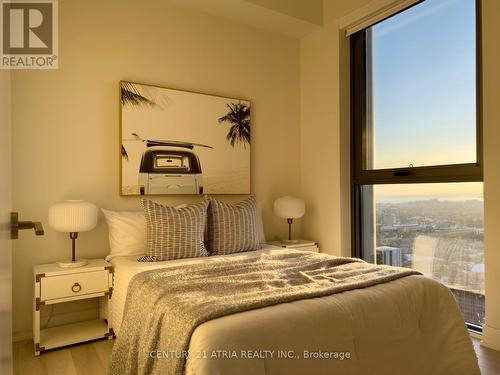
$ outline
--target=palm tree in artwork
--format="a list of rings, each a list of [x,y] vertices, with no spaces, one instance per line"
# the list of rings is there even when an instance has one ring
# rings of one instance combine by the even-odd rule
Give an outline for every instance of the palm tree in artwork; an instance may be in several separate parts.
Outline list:
[[[129,159],[128,153],[127,152],[125,148],[122,143],[121,148],[121,155],[124,160],[128,161]]]
[[[157,105],[154,100],[142,94],[136,84],[132,82],[122,81],[121,84],[121,98],[122,106],[130,105],[135,106],[149,106],[153,107]],[[124,160],[128,161],[129,157],[126,150],[122,143],[121,148],[121,155]]]
[[[131,82],[123,81],[121,83],[121,97],[122,105],[124,106],[128,104],[136,106],[147,105],[151,106],[155,106],[157,104],[153,100],[143,95],[135,83]]]
[[[237,103],[228,103],[229,112],[224,116],[220,117],[218,120],[219,123],[227,122],[231,125],[227,134],[226,138],[233,148],[236,144],[242,143],[245,148],[248,143],[250,146],[250,107],[247,105],[239,102]]]

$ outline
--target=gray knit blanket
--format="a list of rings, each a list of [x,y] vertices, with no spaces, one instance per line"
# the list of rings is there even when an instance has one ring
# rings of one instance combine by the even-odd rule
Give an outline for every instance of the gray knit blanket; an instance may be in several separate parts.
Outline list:
[[[139,273],[130,281],[122,326],[112,352],[109,373],[114,375],[151,374],[183,374],[187,356],[178,354],[189,349],[191,335],[198,326],[207,321],[231,314],[297,300],[326,296],[341,292],[375,285],[418,273],[410,269],[375,265],[353,258],[345,258],[309,252],[300,252],[291,250],[272,254],[259,253],[243,256],[226,257],[203,262],[168,267]],[[155,359],[151,353],[157,351],[176,354]]]

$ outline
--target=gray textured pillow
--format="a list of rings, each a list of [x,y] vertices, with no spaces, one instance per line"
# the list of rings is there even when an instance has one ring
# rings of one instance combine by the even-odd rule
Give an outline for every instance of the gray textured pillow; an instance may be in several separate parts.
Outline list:
[[[139,258],[138,261],[146,262],[171,260],[175,259],[201,257],[208,255],[204,243],[204,232],[205,228],[208,203],[206,201],[190,205],[180,208],[166,206],[146,199],[142,199],[141,204],[144,210],[147,227],[147,250],[146,255]]]
[[[254,196],[251,196],[245,200],[236,204],[225,203],[210,197],[207,198],[210,203],[208,209],[208,222],[207,245],[208,250],[211,255],[220,255],[260,249],[260,245],[259,226],[257,220],[257,216],[256,201]]]

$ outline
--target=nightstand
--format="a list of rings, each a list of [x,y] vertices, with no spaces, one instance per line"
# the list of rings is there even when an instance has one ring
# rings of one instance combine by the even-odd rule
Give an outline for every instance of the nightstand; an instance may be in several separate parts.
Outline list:
[[[285,243],[284,243],[280,241],[268,241],[267,244],[280,247],[300,250],[303,251],[319,252],[319,246],[317,242],[308,240],[299,239],[297,243],[291,243],[293,244]]]
[[[33,322],[34,350],[36,356],[46,350],[96,339],[103,338],[113,339],[113,332],[109,328],[105,319],[97,319],[42,329],[40,329],[40,310],[43,305],[48,305],[91,298],[97,298],[104,299],[111,298],[113,278],[113,269],[111,264],[101,259],[92,259],[84,266],[76,268],[62,268],[55,264],[34,265],[34,289]]]

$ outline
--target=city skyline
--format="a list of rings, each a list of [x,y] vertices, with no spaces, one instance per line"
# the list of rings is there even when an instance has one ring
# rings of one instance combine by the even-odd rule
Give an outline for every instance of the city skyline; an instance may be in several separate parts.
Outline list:
[[[407,202],[381,202],[377,200],[375,207],[375,231],[373,256],[368,254],[369,260],[375,256],[377,263],[411,268],[417,270],[426,276],[437,280],[449,287],[455,296],[466,321],[479,325],[484,323],[484,306],[485,302],[484,281],[484,202],[477,200],[469,200],[465,201],[451,200],[430,201],[426,200]]]
[[[404,202],[433,199],[446,200],[461,201],[477,199],[483,201],[483,182],[465,182],[463,183],[450,183],[428,184],[385,185],[374,185],[374,195],[376,202]]]

